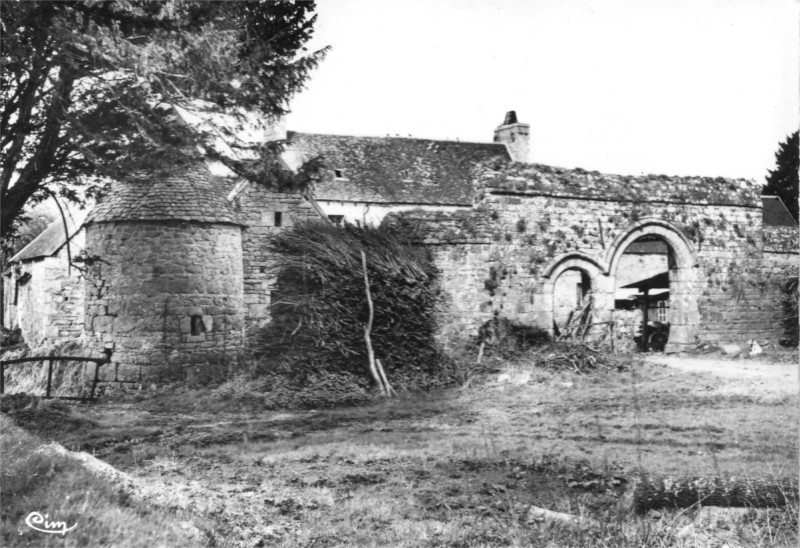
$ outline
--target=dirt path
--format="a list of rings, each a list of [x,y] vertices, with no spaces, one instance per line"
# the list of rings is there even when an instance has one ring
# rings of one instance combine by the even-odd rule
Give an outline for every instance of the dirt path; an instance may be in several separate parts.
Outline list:
[[[769,398],[778,398],[799,393],[798,364],[775,364],[751,358],[745,359],[726,359],[719,356],[695,357],[655,355],[645,357],[645,361],[655,364],[662,364],[681,371],[703,375],[711,375],[724,381],[715,385],[715,391],[726,395],[753,395]]]

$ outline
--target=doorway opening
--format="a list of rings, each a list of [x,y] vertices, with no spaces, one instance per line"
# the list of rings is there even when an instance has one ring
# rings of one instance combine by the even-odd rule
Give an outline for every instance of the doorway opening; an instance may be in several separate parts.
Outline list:
[[[674,252],[669,244],[658,235],[645,235],[637,238],[625,247],[618,261],[616,270],[614,299],[615,319],[619,333],[625,333],[625,338],[640,351],[664,351],[670,339],[670,329],[673,322],[671,288],[677,266]]]
[[[593,305],[593,299],[591,278],[587,271],[580,268],[568,268],[559,274],[553,285],[553,329],[556,337],[564,335],[577,335],[573,331],[580,326],[590,325]]]

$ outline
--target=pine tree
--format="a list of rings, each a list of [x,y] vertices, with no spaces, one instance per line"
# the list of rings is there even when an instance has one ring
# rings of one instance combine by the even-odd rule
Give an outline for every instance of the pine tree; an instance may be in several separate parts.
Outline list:
[[[25,207],[54,193],[78,200],[80,184],[89,188],[100,177],[116,177],[132,170],[151,169],[184,161],[203,144],[207,155],[216,153],[218,161],[227,159],[210,144],[208,135],[231,132],[231,127],[197,129],[189,126],[178,108],[191,108],[200,101],[232,116],[242,116],[242,112],[256,113],[263,118],[286,114],[288,98],[301,89],[309,73],[324,58],[325,50],[309,54],[305,49],[315,21],[313,1],[282,2],[263,0],[212,1],[194,0],[3,0],[0,18],[0,132],[2,205],[1,234],[8,238]]]
[[[768,183],[763,187],[762,194],[780,197],[796,221],[798,220],[798,172],[800,168],[800,147],[799,132],[795,131],[792,135],[788,136],[785,142],[780,143],[776,156],[776,169],[770,170],[766,179]]]

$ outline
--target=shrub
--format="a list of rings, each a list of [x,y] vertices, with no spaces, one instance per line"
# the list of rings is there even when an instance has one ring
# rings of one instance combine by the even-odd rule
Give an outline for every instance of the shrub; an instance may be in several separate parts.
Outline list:
[[[409,387],[429,384],[432,378],[442,378],[446,370],[445,360],[434,339],[436,309],[439,301],[438,273],[426,249],[405,245],[397,235],[383,228],[346,226],[341,227],[315,222],[297,224],[275,236],[270,243],[270,250],[275,258],[276,282],[271,310],[272,320],[263,332],[255,352],[262,372],[290,371],[292,378],[317,382],[320,372],[368,378],[364,328],[369,318],[362,267],[361,251],[366,254],[374,314],[371,336],[376,358],[380,359],[392,384]]]
[[[21,329],[17,327],[12,330],[10,330],[3,327],[0,330],[0,348],[10,348],[18,346],[23,346],[25,343],[21,333]]]
[[[798,291],[798,278],[794,278],[787,282],[784,288],[783,308],[784,328],[784,337],[780,342],[786,346],[792,346],[797,347],[800,337],[800,329],[798,313],[798,308],[800,304],[800,294]]]
[[[546,330],[535,326],[521,324],[503,317],[496,316],[483,324],[479,330],[477,343],[485,345],[485,354],[495,354],[505,357],[512,357],[520,354],[531,348],[543,345],[551,340]]]

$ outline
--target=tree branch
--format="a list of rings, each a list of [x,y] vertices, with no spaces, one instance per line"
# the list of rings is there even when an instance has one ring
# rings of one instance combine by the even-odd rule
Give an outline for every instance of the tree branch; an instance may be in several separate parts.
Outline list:
[[[30,124],[31,117],[35,106],[38,93],[38,89],[44,72],[44,67],[38,67],[32,74],[26,86],[20,101],[20,106],[14,126],[18,131],[8,132],[14,137],[10,147],[5,153],[5,157],[3,161],[3,169],[0,175],[0,186],[4,193],[7,191],[16,165],[21,161],[21,156],[26,136],[30,133],[23,129]]]
[[[4,163],[3,182],[2,221],[0,225],[4,234],[9,233],[12,223],[24,206],[27,200],[36,193],[40,185],[52,172],[53,162],[59,143],[59,137],[65,113],[70,103],[70,96],[74,83],[74,78],[65,67],[61,68],[61,76],[55,86],[55,90],[52,101],[48,107],[43,130],[36,146],[36,150],[25,166],[20,172],[17,180],[11,188],[7,186],[10,179],[14,164],[10,164],[8,169]]]

